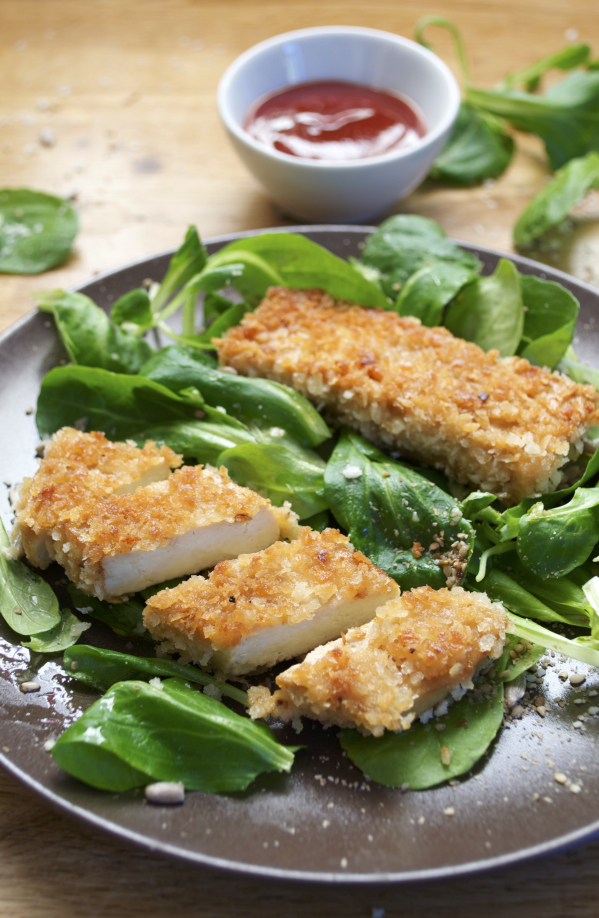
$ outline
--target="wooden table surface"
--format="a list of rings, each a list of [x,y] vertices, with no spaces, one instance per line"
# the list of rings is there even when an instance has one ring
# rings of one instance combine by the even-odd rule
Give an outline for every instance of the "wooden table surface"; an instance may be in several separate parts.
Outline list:
[[[502,75],[577,39],[591,43],[599,37],[599,8],[595,0],[439,0],[433,6],[417,0],[318,0],[94,0],[0,0],[0,186],[29,187],[71,197],[81,216],[81,231],[67,264],[39,277],[0,276],[0,330],[31,310],[31,291],[74,284],[126,262],[178,245],[188,224],[195,223],[204,238],[245,229],[289,225],[237,160],[218,121],[214,93],[223,70],[242,50],[276,33],[313,25],[348,24],[384,29],[411,37],[417,17],[432,12],[450,17],[460,27],[469,51],[475,84],[491,87]],[[123,916],[202,915],[222,918],[331,915],[372,916],[485,916],[595,918],[599,912],[599,843],[509,869],[467,879],[397,888],[328,889],[235,878],[176,863],[86,831],[46,807],[8,775],[0,775],[0,916]],[[506,174],[490,186],[457,191],[426,184],[394,209],[434,217],[452,237],[510,250],[512,225],[527,201],[546,181],[543,150],[537,139],[518,137],[518,154]],[[577,219],[575,229],[551,262],[590,282],[599,284],[599,235],[593,201]],[[451,67],[456,65],[449,41],[440,33],[436,47]]]

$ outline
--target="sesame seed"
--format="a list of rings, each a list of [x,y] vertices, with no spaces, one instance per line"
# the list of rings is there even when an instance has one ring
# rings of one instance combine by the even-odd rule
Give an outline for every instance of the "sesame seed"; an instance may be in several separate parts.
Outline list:
[[[577,673],[579,674],[574,674],[570,676],[570,684],[575,686],[582,685],[586,679],[586,675],[581,673]]]
[[[553,777],[556,782],[556,783],[564,785],[567,783],[567,776],[562,773],[556,772]]]
[[[576,794],[580,793],[582,789],[580,785],[575,783],[572,783],[569,788],[569,789],[572,793]]]
[[[25,693],[36,692],[40,690],[40,684],[37,682],[30,681],[32,682],[23,682],[20,686],[21,692]]]
[[[454,816],[455,814],[455,810],[454,808],[450,806],[451,807],[446,807],[444,810],[444,814],[448,816]]]
[[[175,805],[183,803],[185,798],[185,794],[184,785],[179,782],[156,782],[145,786],[145,798],[151,803],[161,805]]]

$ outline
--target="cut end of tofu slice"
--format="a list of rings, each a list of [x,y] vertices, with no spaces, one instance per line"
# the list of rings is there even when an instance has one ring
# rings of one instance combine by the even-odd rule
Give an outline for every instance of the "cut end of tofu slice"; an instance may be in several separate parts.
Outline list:
[[[18,530],[28,559],[43,568],[57,560],[80,589],[99,598],[117,602],[129,594],[174,577],[192,574],[241,553],[263,549],[283,536],[292,538],[298,519],[288,507],[276,508],[266,499],[232,482],[224,468],[183,467],[170,474],[170,469],[181,461],[167,446],[160,449],[150,442],[141,450],[131,444],[110,443],[102,434],[85,434],[65,428],[52,439],[35,477],[23,483],[17,515]]]
[[[509,621],[502,604],[491,602],[485,594],[467,592],[458,587],[436,591],[429,587],[420,587],[388,602],[379,608],[373,621],[363,627],[352,629],[341,639],[316,648],[303,661],[277,676],[278,690],[272,695],[263,685],[249,690],[250,715],[255,718],[271,715],[287,720],[306,715],[325,724],[358,729],[361,733],[379,736],[386,730],[399,731],[408,729],[415,718],[424,715],[449,696],[457,699],[473,686],[472,677],[487,658],[496,659],[502,652]]]
[[[371,619],[379,606],[400,593],[397,584],[361,553],[354,550],[346,536],[333,529],[318,532],[302,526],[298,539],[291,542],[278,542],[262,551],[218,564],[208,578],[194,577],[173,589],[161,591],[150,599],[144,612],[144,623],[154,637],[165,642],[164,649],[230,676],[256,671],[306,652],[319,644]]]

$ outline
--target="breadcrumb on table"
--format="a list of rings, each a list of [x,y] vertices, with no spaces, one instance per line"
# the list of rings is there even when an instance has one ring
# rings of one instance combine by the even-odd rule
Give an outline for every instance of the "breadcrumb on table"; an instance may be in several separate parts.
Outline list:
[[[246,314],[240,324],[215,341],[221,363],[244,375],[265,377],[291,386],[321,407],[331,422],[347,425],[387,449],[441,470],[454,480],[496,494],[505,504],[515,504],[525,497],[550,492],[560,486],[563,465],[581,452],[584,435],[599,419],[597,391],[517,357],[501,358],[496,350],[486,353],[478,346],[453,336],[446,328],[426,328],[415,317],[401,317],[396,313],[335,300],[321,291],[271,288],[256,312]]]
[[[385,729],[395,731],[407,730],[415,718],[438,705],[448,694],[459,699],[472,684],[472,677],[486,658],[496,659],[502,652],[509,621],[502,605],[491,602],[485,594],[468,592],[459,587],[437,590],[424,586],[405,593],[381,606],[370,624],[349,630],[341,639],[316,648],[304,660],[280,674],[275,681],[279,687],[272,696],[264,686],[249,689],[250,715],[254,718],[270,715],[287,720],[303,716],[343,727],[353,727],[365,734],[382,735]]]

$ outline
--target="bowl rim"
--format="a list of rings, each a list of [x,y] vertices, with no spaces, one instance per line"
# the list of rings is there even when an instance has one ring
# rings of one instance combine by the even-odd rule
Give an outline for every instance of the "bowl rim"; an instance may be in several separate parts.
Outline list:
[[[311,27],[278,34],[253,45],[236,58],[226,69],[219,82],[217,92],[217,107],[224,126],[241,143],[261,155],[296,168],[324,170],[339,169],[366,169],[373,166],[411,158],[422,153],[435,144],[441,135],[450,129],[457,115],[461,101],[461,92],[456,79],[447,65],[433,52],[412,40],[396,34],[382,30],[356,26],[333,26]],[[229,96],[234,80],[246,63],[270,49],[295,39],[317,37],[322,35],[350,35],[381,39],[400,47],[413,49],[423,57],[446,83],[450,97],[450,104],[437,126],[427,132],[412,145],[375,156],[351,160],[318,160],[289,155],[269,147],[252,137],[230,113]]]

